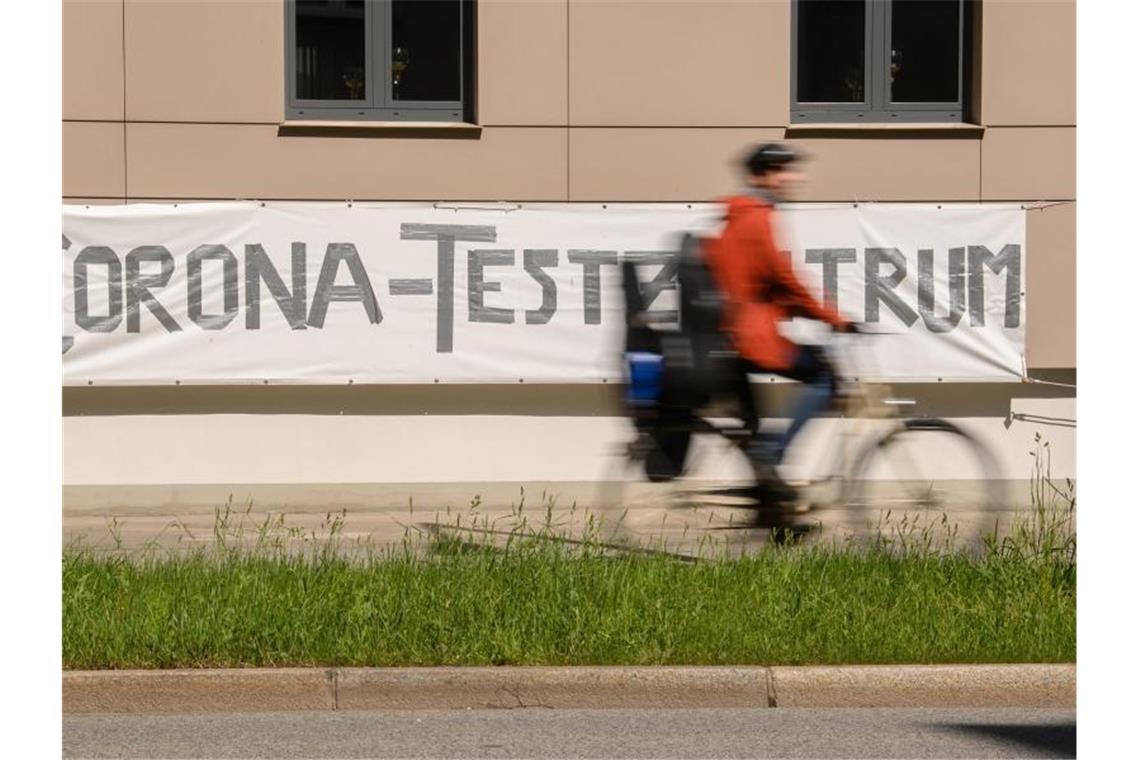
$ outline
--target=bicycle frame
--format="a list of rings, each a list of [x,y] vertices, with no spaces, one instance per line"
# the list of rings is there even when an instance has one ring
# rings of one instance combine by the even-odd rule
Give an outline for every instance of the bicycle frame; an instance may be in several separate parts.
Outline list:
[[[833,337],[832,345],[824,346],[824,350],[832,356],[841,387],[833,402],[831,411],[843,419],[858,420],[857,424],[843,426],[837,435],[829,439],[821,461],[827,463],[826,473],[808,480],[792,481],[813,508],[843,505],[859,463],[860,443],[885,435],[891,427],[903,427],[905,418],[899,413],[899,407],[912,402],[895,398],[890,384],[878,382],[874,383],[853,381],[840,367],[853,364],[846,355],[835,348]],[[745,439],[733,440],[744,428],[740,425],[725,427],[714,424],[708,417],[694,414],[691,429],[694,434],[713,434],[740,446]],[[821,493],[825,486],[837,486],[837,490],[829,496]]]
[[[838,434],[830,439],[823,461],[830,463],[829,471],[822,477],[797,484],[805,496],[809,492],[818,490],[821,485],[838,483],[839,491],[823,504],[812,503],[813,507],[841,505],[858,466],[859,443],[885,434],[884,426],[902,426],[903,419],[898,407],[914,402],[894,397],[891,384],[881,382],[861,382],[851,379],[851,374],[841,370],[841,365],[851,365],[849,353],[836,350],[834,338],[831,346],[825,346],[825,351],[840,360],[832,362],[839,378],[840,388],[832,405],[832,411],[842,419],[859,421],[855,424],[842,426]]]

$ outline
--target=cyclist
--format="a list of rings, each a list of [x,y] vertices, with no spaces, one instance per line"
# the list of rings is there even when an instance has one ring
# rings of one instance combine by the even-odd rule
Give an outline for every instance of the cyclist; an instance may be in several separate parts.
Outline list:
[[[726,200],[725,225],[719,237],[707,241],[706,258],[726,301],[723,329],[727,332],[740,359],[737,372],[746,425],[752,435],[747,451],[756,471],[761,498],[774,501],[791,501],[795,493],[780,477],[776,468],[795,436],[809,420],[828,408],[837,388],[835,372],[818,346],[796,344],[781,334],[778,324],[796,315],[828,323],[839,331],[856,332],[855,324],[843,318],[835,308],[814,298],[796,276],[789,255],[779,248],[774,228],[778,203],[787,199],[793,186],[804,178],[796,166],[801,157],[787,146],[770,142],[751,151],[744,161],[746,187]],[[759,418],[748,383],[747,373],[765,373],[781,375],[805,384],[792,410],[790,426],[782,433],[759,432]]]

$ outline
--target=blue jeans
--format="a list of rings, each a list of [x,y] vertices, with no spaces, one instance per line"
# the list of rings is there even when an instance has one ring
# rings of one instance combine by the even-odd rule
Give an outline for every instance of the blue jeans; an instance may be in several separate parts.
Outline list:
[[[822,350],[815,345],[799,346],[791,367],[786,370],[770,370],[745,360],[742,375],[744,382],[741,392],[741,399],[745,406],[746,423],[753,432],[753,439],[749,445],[749,454],[760,462],[773,465],[779,463],[795,437],[810,420],[824,411],[829,407],[837,386],[835,373]],[[775,374],[804,383],[791,410],[791,421],[787,429],[781,433],[758,433],[759,419],[747,382],[747,373]]]

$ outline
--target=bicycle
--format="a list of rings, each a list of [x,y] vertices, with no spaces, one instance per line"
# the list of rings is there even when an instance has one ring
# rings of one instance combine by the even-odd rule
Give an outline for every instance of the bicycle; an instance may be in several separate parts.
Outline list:
[[[795,502],[768,509],[758,498],[756,482],[687,489],[683,472],[676,477],[653,477],[655,457],[663,457],[652,430],[640,429],[635,437],[619,446],[618,455],[625,467],[635,466],[648,473],[647,481],[663,484],[667,495],[649,497],[655,506],[688,509],[705,506],[747,508],[754,511],[754,519],[741,527],[776,529],[802,527],[803,514],[834,511],[838,527],[857,532],[873,529],[886,513],[900,517],[915,513],[952,518],[1003,506],[1006,498],[991,451],[977,438],[948,419],[930,416],[907,416],[901,411],[916,402],[896,396],[887,382],[858,382],[850,373],[839,373],[840,386],[830,413],[845,421],[836,435],[830,436],[822,457],[823,473],[815,477],[788,481],[798,490]],[[689,410],[689,415],[677,414],[668,433],[711,436],[725,443],[734,456],[747,458],[744,449],[751,437],[742,420],[725,424],[724,418]],[[603,479],[601,504],[637,508],[632,498],[621,504],[626,488],[624,474],[618,479]],[[837,367],[852,364],[848,361],[832,361]],[[834,340],[829,352],[835,354]]]

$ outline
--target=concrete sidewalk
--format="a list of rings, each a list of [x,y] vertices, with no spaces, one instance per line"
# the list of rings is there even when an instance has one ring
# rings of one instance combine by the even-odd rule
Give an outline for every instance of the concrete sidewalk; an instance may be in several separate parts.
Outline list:
[[[533,667],[323,668],[121,671],[64,671],[63,676],[63,710],[64,714],[259,712],[333,710],[436,710],[548,708],[845,707],[1076,707],[1076,664],[954,665],[763,667]]]

